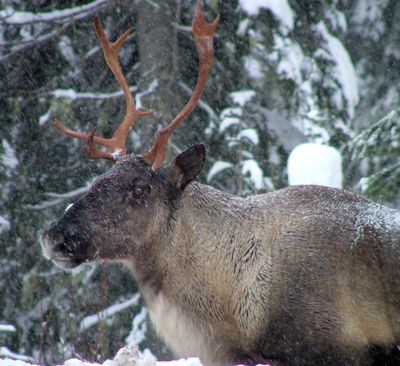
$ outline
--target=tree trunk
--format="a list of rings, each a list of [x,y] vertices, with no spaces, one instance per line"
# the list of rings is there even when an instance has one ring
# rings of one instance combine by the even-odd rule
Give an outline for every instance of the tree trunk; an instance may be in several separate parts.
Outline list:
[[[154,133],[162,126],[166,126],[174,117],[184,105],[184,101],[178,89],[179,74],[176,61],[178,56],[177,37],[177,32],[173,24],[177,22],[176,18],[179,11],[179,2],[173,1],[154,1],[150,2],[142,0],[137,3],[138,29],[137,28],[140,59],[140,90],[144,91],[155,81],[158,85],[155,91],[142,99],[143,104],[143,108],[156,110],[155,115],[146,119],[146,123],[142,125],[141,131],[144,139],[143,145],[147,148],[154,142]]]

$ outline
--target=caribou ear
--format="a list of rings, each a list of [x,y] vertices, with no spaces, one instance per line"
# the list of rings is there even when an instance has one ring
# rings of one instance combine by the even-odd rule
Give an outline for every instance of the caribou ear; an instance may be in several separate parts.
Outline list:
[[[170,171],[169,177],[171,183],[179,189],[184,189],[186,185],[192,181],[201,171],[203,167],[205,161],[206,151],[205,146],[201,144],[196,144],[177,156],[171,166]]]

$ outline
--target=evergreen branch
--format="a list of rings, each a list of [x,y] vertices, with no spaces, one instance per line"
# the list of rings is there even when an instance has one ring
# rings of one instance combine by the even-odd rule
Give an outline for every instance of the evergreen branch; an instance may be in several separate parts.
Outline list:
[[[379,155],[381,156],[389,154],[399,156],[400,156],[400,110],[393,110],[380,120],[362,132],[351,142],[352,158],[358,160],[368,157],[375,157]]]
[[[56,30],[39,37],[34,37],[16,42],[14,42],[14,46],[12,46],[10,51],[3,56],[0,57],[0,63],[7,60],[16,54],[25,50],[31,47],[36,47],[40,44],[48,41],[53,38],[58,36],[66,30],[71,23],[67,23],[60,28]],[[4,44],[0,44],[0,48],[4,48]]]
[[[386,201],[390,200],[393,196],[393,194],[397,191],[400,184],[400,164],[391,164],[391,165],[382,169],[366,178],[365,186],[362,193],[369,197],[382,201]]]
[[[69,23],[73,20],[80,19],[96,12],[101,8],[113,3],[111,0],[96,0],[88,4],[60,10],[56,10],[48,12],[37,13],[18,11],[14,9],[10,8],[0,11],[0,21],[8,25],[23,25],[52,22],[63,21],[67,20]]]

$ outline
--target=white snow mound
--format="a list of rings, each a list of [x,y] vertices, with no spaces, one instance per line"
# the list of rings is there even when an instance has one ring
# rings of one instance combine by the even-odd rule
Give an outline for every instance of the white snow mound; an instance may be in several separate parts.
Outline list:
[[[329,146],[313,143],[305,143],[297,146],[291,153],[288,160],[288,177],[289,185],[311,184],[315,184],[338,188],[342,188],[343,175],[342,170],[342,158],[340,152],[336,149]]]

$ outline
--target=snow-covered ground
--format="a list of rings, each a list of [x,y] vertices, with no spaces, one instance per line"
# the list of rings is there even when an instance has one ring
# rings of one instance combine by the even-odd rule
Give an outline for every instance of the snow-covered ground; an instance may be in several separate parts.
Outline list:
[[[107,360],[101,364],[81,360],[74,358],[64,362],[63,366],[201,366],[201,361],[197,358],[181,359],[176,361],[168,362],[158,362],[150,352],[141,354],[136,347],[123,347],[112,360]],[[0,366],[39,366],[39,365],[20,360],[6,359],[0,359]]]
[[[112,360],[107,360],[101,364],[84,361],[77,359],[71,359],[64,362],[63,366],[202,366],[201,361],[196,357],[171,361],[157,361],[153,355],[150,352],[140,353],[136,347],[123,347]],[[30,363],[20,360],[4,359],[0,359],[0,366],[39,366],[39,365]],[[262,364],[257,366],[263,366]]]

